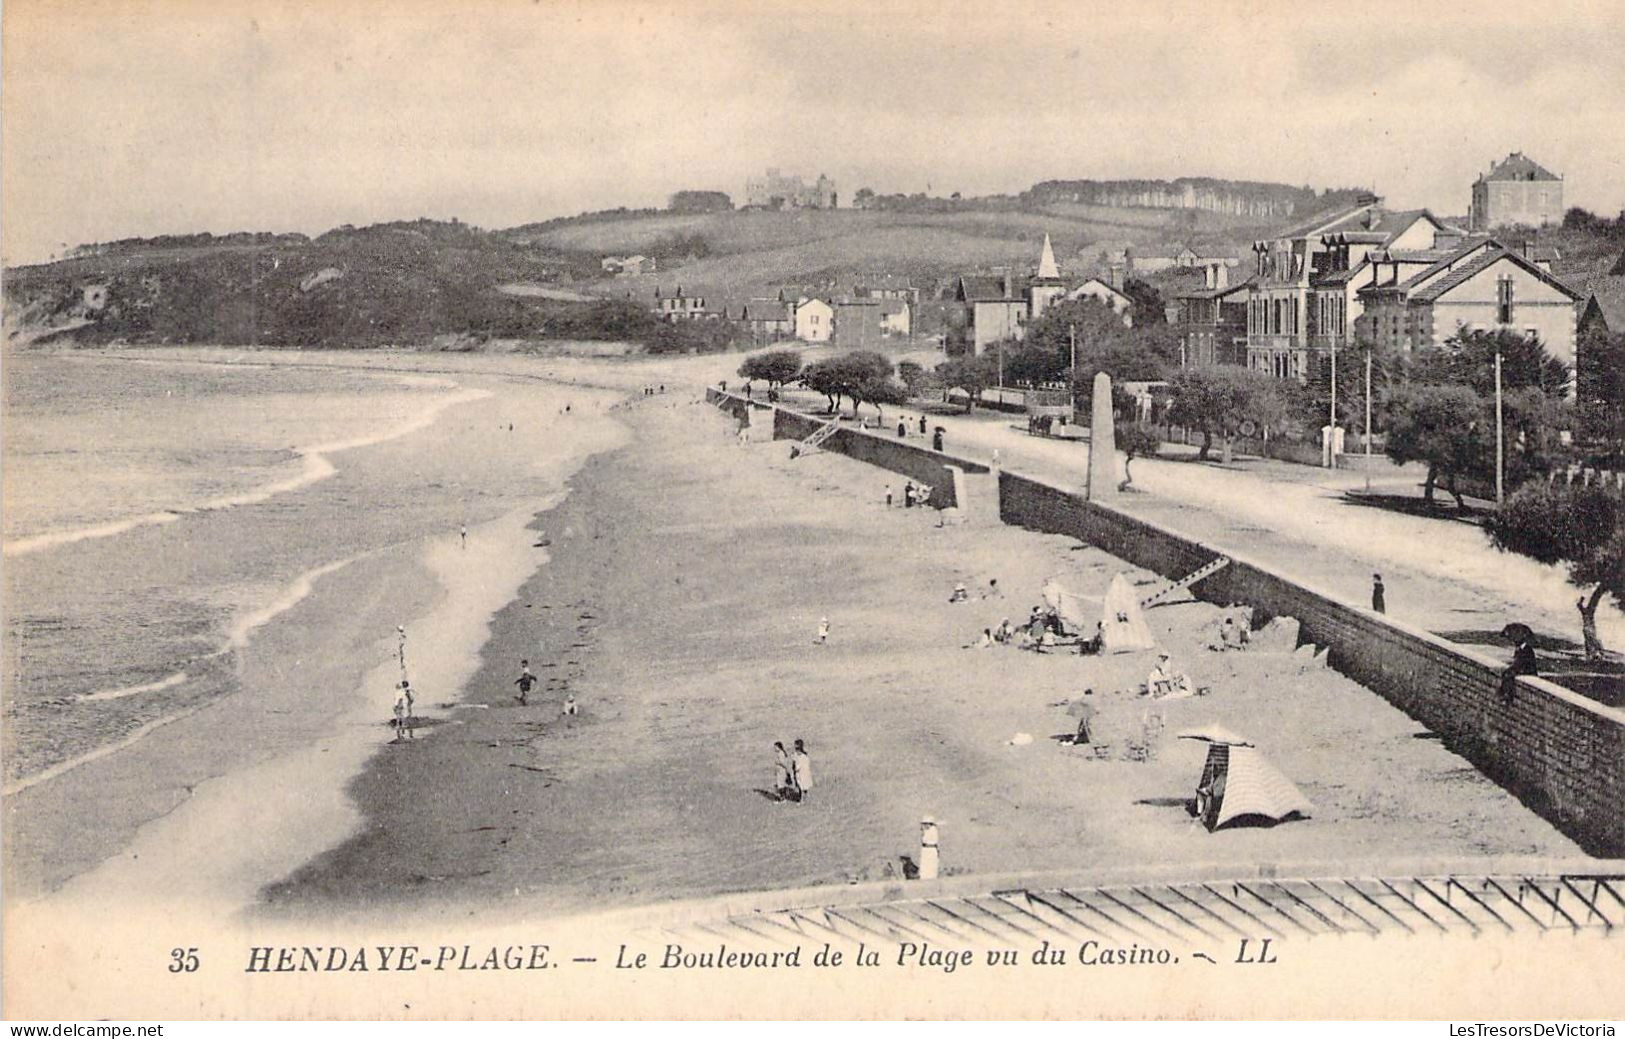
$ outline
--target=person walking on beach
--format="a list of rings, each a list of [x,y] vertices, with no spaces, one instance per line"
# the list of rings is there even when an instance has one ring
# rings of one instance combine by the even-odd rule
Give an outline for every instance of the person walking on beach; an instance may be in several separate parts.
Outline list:
[[[775,752],[775,767],[776,771],[774,791],[778,801],[783,802],[791,799],[794,789],[793,766],[789,755],[782,742],[775,741],[773,745]]]
[[[573,717],[578,715],[578,708],[574,693],[573,691],[567,692],[565,700],[561,709],[561,716],[566,717]]]
[[[933,435],[932,449],[940,453],[943,449],[944,432],[943,427],[937,427]]]
[[[885,505],[889,510],[893,505],[893,492],[890,484],[888,482],[885,486],[884,500]]]
[[[897,427],[897,434],[900,439],[906,439],[907,435],[907,430],[905,420],[899,419]]]
[[[400,684],[400,687],[405,704],[408,718],[415,718],[415,700],[413,692],[410,686],[409,681],[403,678]]]
[[[532,671],[527,660],[522,658],[521,665],[521,672],[515,683],[519,688],[518,700],[523,705],[528,705],[528,694],[532,687],[538,680]]]
[[[405,697],[401,695],[395,702],[393,710],[396,731],[395,742],[400,742],[404,739],[414,739],[411,726],[408,721],[408,709]]]
[[[928,425],[926,416],[922,414],[919,420],[919,431],[922,436],[928,432]]]
[[[827,644],[827,640],[830,632],[830,623],[827,617],[821,617],[818,626],[818,633],[814,644],[822,645]]]
[[[1385,613],[1385,588],[1381,575],[1378,573],[1373,575],[1373,586],[1371,595],[1372,609],[1378,613]]]
[[[813,784],[811,761],[803,740],[798,738],[794,742],[794,750],[791,757],[792,771],[797,801],[804,803]]]
[[[460,537],[462,549],[466,550],[467,530],[466,524],[460,525]]]
[[[905,508],[913,508],[915,496],[914,486],[911,480],[905,483],[903,494]]]

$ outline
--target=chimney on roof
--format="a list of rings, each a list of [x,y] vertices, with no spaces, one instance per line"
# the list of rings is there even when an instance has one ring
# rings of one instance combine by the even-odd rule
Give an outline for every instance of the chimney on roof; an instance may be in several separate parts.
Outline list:
[[[1213,272],[1213,279],[1216,283],[1214,287],[1221,290],[1228,288],[1228,265],[1223,263],[1219,263],[1214,265],[1210,268]]]

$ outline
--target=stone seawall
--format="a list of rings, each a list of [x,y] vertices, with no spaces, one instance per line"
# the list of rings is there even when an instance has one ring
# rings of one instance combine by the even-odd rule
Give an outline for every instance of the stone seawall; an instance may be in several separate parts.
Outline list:
[[[937,508],[958,507],[953,476],[948,467],[953,466],[968,474],[988,474],[991,470],[984,464],[960,458],[919,445],[920,437],[914,442],[850,427],[843,427],[820,445],[821,449],[833,451],[890,471],[933,488],[929,504]],[[774,439],[801,440],[812,434],[825,421],[786,408],[747,401],[739,396],[708,387],[706,400],[740,420],[748,409],[772,408]],[[900,502],[903,489],[899,486],[894,490]],[[762,421],[759,413],[753,421]]]
[[[1205,602],[1250,604],[1259,620],[1288,615],[1301,621],[1302,640],[1330,648],[1329,665],[1398,706],[1595,856],[1625,856],[1625,714],[1539,678],[1519,678],[1510,697],[1503,695],[1500,664],[1471,650],[1310,589],[1228,549],[1212,547],[1112,509],[1090,503],[1063,488],[1006,472],[1000,478],[1000,515],[1005,522],[1036,530],[1073,536],[1170,579],[1189,573],[1222,553],[1234,562],[1192,588]]]

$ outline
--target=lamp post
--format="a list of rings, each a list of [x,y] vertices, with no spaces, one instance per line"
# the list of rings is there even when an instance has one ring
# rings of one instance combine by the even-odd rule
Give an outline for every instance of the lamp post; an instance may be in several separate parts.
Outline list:
[[[1328,468],[1336,468],[1337,399],[1337,359],[1336,340],[1334,337],[1331,344],[1331,375],[1330,410],[1327,439],[1327,460]]]

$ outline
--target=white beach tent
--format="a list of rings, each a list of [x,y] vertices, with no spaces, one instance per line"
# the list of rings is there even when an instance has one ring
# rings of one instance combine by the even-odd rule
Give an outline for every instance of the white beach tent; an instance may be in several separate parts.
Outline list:
[[[1271,764],[1250,741],[1218,726],[1180,732],[1178,737],[1208,743],[1208,753],[1197,788],[1197,815],[1210,832],[1241,819],[1268,821],[1272,824],[1296,817],[1307,817],[1314,807],[1294,783]]]
[[[1118,573],[1113,579],[1105,597],[1102,619],[1103,647],[1108,652],[1121,652],[1154,648],[1156,644],[1144,619],[1137,593],[1124,575]]]
[[[1046,604],[1054,610],[1061,620],[1064,631],[1071,634],[1092,634],[1095,604],[1101,600],[1068,591],[1061,586],[1057,578],[1052,577],[1041,587],[1041,594]]]

